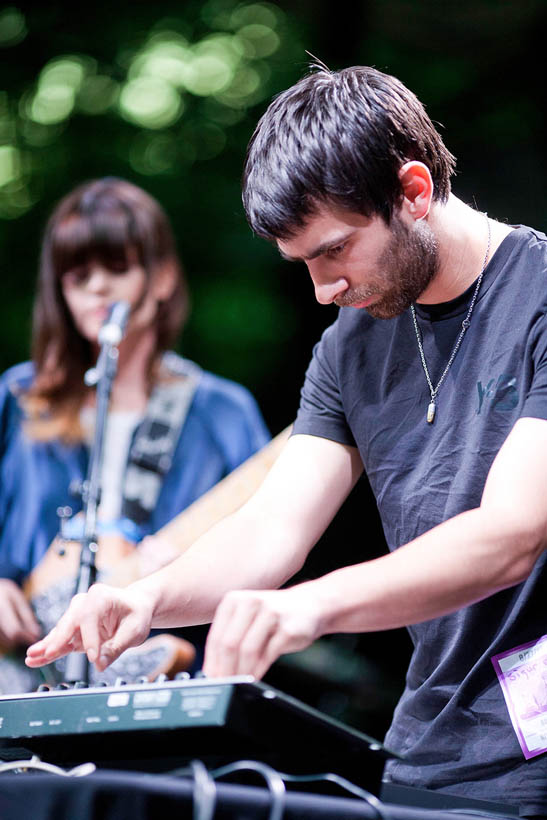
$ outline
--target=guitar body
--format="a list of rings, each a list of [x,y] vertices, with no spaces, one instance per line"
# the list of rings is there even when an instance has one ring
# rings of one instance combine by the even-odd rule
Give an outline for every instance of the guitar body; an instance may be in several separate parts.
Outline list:
[[[32,571],[22,586],[28,600],[32,602],[65,579],[70,579],[73,587],[79,571],[80,553],[80,544],[75,541],[66,541],[56,538],[40,561]],[[126,586],[139,577],[137,562],[136,546],[117,535],[103,535],[100,539],[96,559],[97,572],[102,581],[117,586]]]
[[[257,489],[277,457],[291,430],[287,428],[256,454],[251,457],[159,531],[158,535],[169,538],[181,554],[215,523],[240,507]],[[23,589],[45,634],[53,628],[68,606],[75,590],[80,558],[80,544],[56,538],[24,583]],[[195,657],[195,650],[190,642],[167,633],[151,637],[140,646],[126,651],[101,674],[90,666],[90,683],[96,683],[100,680],[113,685],[119,676],[129,681],[144,677],[152,680],[162,673],[172,678],[176,673],[188,669]],[[103,535],[99,541],[96,561],[98,581],[120,587],[127,586],[141,576],[136,546],[117,535]],[[63,681],[66,657],[43,668],[31,670],[24,663],[24,649],[19,652],[0,653],[0,694],[34,691],[43,682],[53,685]]]
[[[80,549],[79,542],[66,542],[56,539],[24,583],[23,589],[45,634],[53,628],[68,606],[74,593],[79,569]],[[171,679],[176,673],[188,669],[195,657],[195,649],[191,643],[181,638],[165,633],[150,638],[139,647],[128,650],[104,672],[99,674],[92,666],[89,670],[90,683],[96,683],[100,680],[113,685],[119,677],[131,682],[143,676],[151,681],[162,673]],[[52,686],[64,681],[65,658],[40,669],[30,670],[24,663],[24,650],[0,654],[0,693],[5,694],[34,691],[42,682]],[[108,535],[100,539],[97,555],[98,581],[124,587],[138,577],[137,553],[134,545],[115,535]]]

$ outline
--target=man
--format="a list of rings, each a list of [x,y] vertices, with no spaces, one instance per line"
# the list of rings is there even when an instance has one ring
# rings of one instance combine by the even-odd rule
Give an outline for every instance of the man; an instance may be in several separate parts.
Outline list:
[[[53,634],[30,649],[28,663],[35,666],[72,649],[84,649],[100,669],[147,634],[149,627],[213,620],[203,669],[208,676],[249,672],[260,677],[281,653],[300,650],[325,633],[379,630],[408,625],[415,647],[406,685],[385,743],[405,758],[389,765],[387,775],[393,782],[515,804],[526,817],[547,815],[546,764],[542,756],[525,761],[511,723],[491,658],[541,637],[547,513],[547,421],[546,236],[527,228],[513,229],[471,209],[449,191],[454,162],[417,98],[398,81],[372,69],[357,67],[336,73],[320,68],[274,100],[251,139],[244,173],[244,204],[253,230],[276,243],[283,257],[306,262],[319,302],[340,305],[339,317],[314,350],[293,435],[261,488],[240,511],[213,529],[172,566],[120,593],[98,586],[76,602]],[[382,557],[362,564],[337,570],[320,579],[273,592],[299,568],[365,468],[379,505],[390,553]]]

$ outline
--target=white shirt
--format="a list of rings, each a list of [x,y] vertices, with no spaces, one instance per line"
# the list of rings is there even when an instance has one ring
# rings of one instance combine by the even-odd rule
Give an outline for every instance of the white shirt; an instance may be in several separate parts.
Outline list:
[[[140,411],[109,411],[107,419],[104,441],[103,460],[101,474],[101,499],[98,511],[98,518],[102,521],[113,521],[120,517],[121,510],[123,481],[131,439],[135,429],[143,417]],[[95,409],[90,407],[84,407],[81,412],[80,418],[86,442],[91,445],[93,440],[95,419]]]

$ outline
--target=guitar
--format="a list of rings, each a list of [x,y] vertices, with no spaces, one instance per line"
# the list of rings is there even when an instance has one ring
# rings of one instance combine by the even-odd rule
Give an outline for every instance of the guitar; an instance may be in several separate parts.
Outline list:
[[[205,532],[224,517],[238,509],[259,487],[289,436],[289,426],[263,448],[252,456],[158,531],[156,535],[164,537],[175,545],[177,554],[182,554]],[[45,632],[53,628],[67,607],[74,591],[79,565],[81,547],[78,542],[66,542],[56,538],[23,584],[23,590]],[[118,676],[132,681],[142,676],[152,680],[162,673],[170,677],[190,666],[195,658],[195,649],[188,641],[167,633],[151,637],[140,646],[126,651],[106,670],[99,674],[94,667],[90,667],[90,683],[96,683],[99,679],[113,684]],[[141,576],[138,548],[118,535],[101,536],[96,560],[98,580],[117,586],[125,586]],[[40,683],[55,684],[62,680],[66,658],[37,670],[31,670],[23,663],[24,651],[18,653],[0,653],[0,693],[33,691]]]

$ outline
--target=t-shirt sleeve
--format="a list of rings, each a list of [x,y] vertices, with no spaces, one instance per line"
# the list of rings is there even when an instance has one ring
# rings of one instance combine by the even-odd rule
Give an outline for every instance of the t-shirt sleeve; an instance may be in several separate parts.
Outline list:
[[[544,312],[536,324],[534,337],[532,358],[534,373],[531,386],[524,401],[521,417],[529,417],[547,419],[547,316]]]
[[[325,331],[319,343],[315,346],[312,359],[307,370],[301,394],[300,405],[292,434],[305,434],[318,436],[351,446],[357,446],[346,419],[340,387],[337,376],[336,359],[336,323]]]

